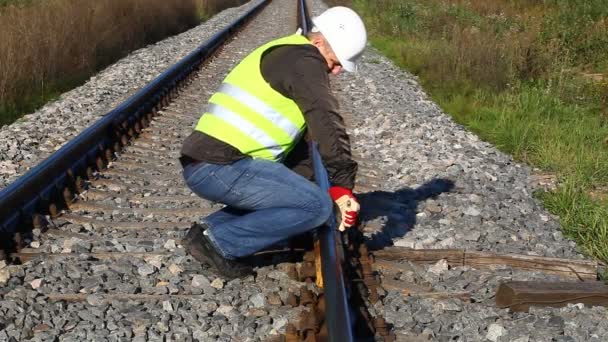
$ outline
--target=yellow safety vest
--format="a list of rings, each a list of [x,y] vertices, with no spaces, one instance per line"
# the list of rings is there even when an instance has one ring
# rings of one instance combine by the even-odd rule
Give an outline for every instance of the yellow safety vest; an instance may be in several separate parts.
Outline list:
[[[264,53],[271,48],[283,45],[303,45],[310,44],[309,40],[304,36],[297,34],[278,39],[268,43],[255,50],[237,65],[224,80],[218,91],[210,98],[208,108],[199,121],[195,129],[206,134],[229,144],[248,156],[274,161],[281,161],[291,150],[299,140],[305,128],[305,117],[295,102],[276,91],[266,82],[261,73],[261,59]]]

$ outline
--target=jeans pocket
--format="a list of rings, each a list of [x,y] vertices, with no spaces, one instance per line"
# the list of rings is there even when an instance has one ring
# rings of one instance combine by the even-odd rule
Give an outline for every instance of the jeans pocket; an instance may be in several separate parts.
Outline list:
[[[186,183],[191,190],[200,197],[213,202],[223,202],[227,195],[231,193],[234,181],[235,171],[230,165],[203,164],[196,169],[191,171],[183,176],[187,176]]]
[[[204,163],[200,163],[193,166],[188,166],[184,169],[182,173],[185,180],[188,186],[199,183],[205,180],[214,170],[215,165]]]

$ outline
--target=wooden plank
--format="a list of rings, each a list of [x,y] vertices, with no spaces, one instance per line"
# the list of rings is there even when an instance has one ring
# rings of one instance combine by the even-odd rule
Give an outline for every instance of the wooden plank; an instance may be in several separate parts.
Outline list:
[[[538,306],[561,307],[571,303],[582,303],[589,306],[608,306],[608,286],[601,282],[543,282],[533,281],[529,282],[521,281],[510,282],[502,283],[499,287],[496,294],[496,305],[501,308],[509,308],[514,311],[528,311],[530,306]]]
[[[122,160],[118,159],[118,160],[112,162],[111,167],[114,168],[124,170],[131,170],[144,168],[148,171],[152,171],[161,173],[166,174],[181,174],[182,166],[169,166],[149,164],[144,164],[129,160]],[[172,153],[169,151],[161,151],[161,153]],[[156,153],[160,153],[157,150]]]
[[[74,233],[70,231],[57,229],[48,229],[45,236],[68,239],[77,239],[78,242],[83,241],[90,242],[98,246],[103,245],[110,246],[116,243],[134,245],[145,247],[153,247],[154,244],[163,245],[167,242],[167,237],[147,238],[104,238],[104,236],[88,235],[78,233]],[[38,250],[33,248],[33,251],[41,252]],[[179,240],[179,238],[175,238],[172,240]]]
[[[128,160],[131,161],[136,161],[144,165],[150,165],[154,167],[158,166],[169,167],[173,167],[177,171],[181,170],[181,166],[178,160],[178,154],[176,153],[174,158],[160,158],[151,156],[149,152],[145,151],[135,151],[139,147],[134,147],[130,150],[127,150],[120,154],[120,156],[116,162]],[[162,154],[165,155],[165,153]]]
[[[432,291],[433,289],[432,285],[428,283],[424,284],[419,284],[411,282],[404,281],[392,279],[386,279],[386,278],[381,281],[381,286],[386,290],[392,290],[399,291],[403,295],[408,296],[413,293],[427,293]]]
[[[165,196],[161,195],[157,196],[150,196],[144,197],[140,195],[130,195],[126,196],[126,202],[133,204],[143,204],[166,203],[171,203],[178,202],[180,203],[191,202],[195,203],[203,201],[200,197],[187,195],[171,195]],[[126,195],[110,190],[89,189],[81,194],[86,200],[93,201],[101,201],[109,199],[118,198]]]
[[[129,183],[114,179],[99,178],[91,181],[91,187],[96,188],[104,187],[113,191],[126,192],[133,194],[140,194],[150,192],[154,192],[165,191],[171,188],[171,185],[161,185],[157,186],[153,185],[140,185]]]
[[[176,254],[168,252],[101,252],[79,253],[53,253],[41,252],[36,249],[28,248],[24,248],[18,253],[12,253],[11,257],[19,258],[23,262],[25,262],[40,257],[47,259],[76,258],[86,258],[104,260],[110,260],[126,258],[144,259],[154,257],[169,257]],[[272,249],[264,250],[254,253],[254,256],[264,256],[282,253],[301,253],[305,251],[304,249],[292,248],[285,248],[283,249]]]
[[[132,258],[139,259],[157,256],[163,256],[167,257],[173,255],[173,253],[153,252],[105,252],[83,253],[56,253],[36,252],[28,249],[17,253],[12,253],[11,256],[19,258],[23,262],[29,261],[41,257],[48,259],[75,258],[86,258],[104,260],[110,260],[126,258]]]
[[[464,302],[470,302],[471,296],[469,292],[463,291],[452,291],[454,292],[446,291],[439,292],[433,291],[432,285],[424,285],[411,283],[389,279],[382,280],[381,286],[386,290],[392,290],[399,291],[404,296],[413,296],[437,300],[458,299]]]
[[[464,291],[454,291],[452,292],[444,291],[442,292],[426,292],[410,293],[409,296],[416,296],[431,299],[438,300],[457,299],[467,303],[471,301],[471,296],[470,292]]]
[[[465,265],[475,268],[487,268],[491,269],[500,266],[509,266],[514,268],[535,271],[583,280],[596,280],[598,267],[597,262],[585,260],[576,260],[546,257],[524,255],[508,254],[498,254],[487,252],[471,252],[467,251],[465,254]]]
[[[447,260],[451,266],[464,266],[464,251],[456,249],[426,249],[422,250],[394,247],[390,247],[382,250],[374,251],[373,254],[377,259],[394,260],[408,260],[416,263],[433,264],[443,259]]]
[[[120,294],[104,293],[82,294],[68,294],[52,293],[47,295],[48,299],[52,301],[82,302],[87,300],[87,296],[93,295],[101,297],[101,300],[105,302],[113,300],[122,300],[145,301],[154,301],[176,299],[204,299],[209,298],[202,295],[188,295],[186,294],[182,295],[174,294],[170,295],[168,294],[162,295],[140,294]]]
[[[123,177],[132,180],[147,180],[152,179],[156,182],[161,180],[166,182],[178,179],[179,176],[173,173],[171,174],[157,174],[151,175],[151,174],[136,170],[126,170],[123,168],[110,168],[102,170],[102,174],[105,176]],[[150,172],[150,170],[146,168],[147,165],[143,164],[140,166]]]
[[[174,195],[170,196],[156,196],[140,197],[132,196],[127,198],[127,202],[134,204],[144,204],[167,203],[171,203],[178,202],[182,204],[187,203],[190,205],[195,205],[202,202],[204,200],[201,198],[196,196],[184,195]]]
[[[417,272],[409,264],[405,263],[400,263],[386,260],[382,260],[376,259],[372,265],[372,269],[375,271],[382,271],[386,273],[393,274],[410,271],[411,272]]]
[[[420,333],[422,334],[416,334],[412,332],[407,332],[399,331],[396,333],[396,337],[395,342],[427,342],[431,341],[431,336],[425,331],[426,334]]]
[[[115,212],[119,214],[135,214],[145,216],[149,216],[149,215],[166,217],[167,216],[192,217],[196,217],[210,214],[218,209],[194,207],[196,208],[180,208],[176,209],[156,208],[128,208],[111,206],[101,202],[91,201],[86,202],[76,202],[70,206],[70,211],[75,212],[83,211],[90,212],[94,212],[111,213]]]
[[[67,213],[62,215],[61,218],[76,224],[90,224],[96,228],[110,228],[118,230],[156,229],[172,229],[179,230],[188,229],[192,226],[192,222],[167,222],[145,221],[105,221],[79,215],[76,215]]]
[[[512,254],[499,254],[491,252],[486,252],[468,251],[456,249],[414,249],[399,247],[391,247],[372,252],[377,259],[392,260],[406,260],[417,263],[428,264],[433,264],[444,258],[451,267],[462,266],[470,266],[477,269],[494,269],[500,266],[509,266],[517,269],[530,270],[581,280],[596,280],[600,266],[596,261],[568,259],[548,257]]]
[[[111,198],[114,198],[121,197],[121,193],[109,190],[104,191],[96,189],[87,189],[83,193],[79,194],[87,200],[99,201],[104,200]]]
[[[432,290],[432,285],[420,275],[420,269],[415,265],[411,263],[396,262],[383,260],[376,260],[372,265],[372,269],[375,271],[382,270],[383,278],[381,285],[386,289],[396,289],[405,286],[409,289],[413,283],[417,288],[417,292],[428,292]],[[410,278],[405,281],[401,280],[397,281],[391,277],[401,272],[406,272],[413,278]]]

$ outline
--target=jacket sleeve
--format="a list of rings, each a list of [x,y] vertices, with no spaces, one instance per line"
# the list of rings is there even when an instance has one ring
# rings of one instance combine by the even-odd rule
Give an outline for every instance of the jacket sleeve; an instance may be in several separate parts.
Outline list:
[[[346,132],[344,121],[338,111],[339,105],[331,90],[326,62],[315,48],[308,47],[305,53],[301,53],[292,63],[293,67],[293,72],[291,76],[286,78],[285,88],[292,98],[298,105],[305,117],[309,137],[318,143],[320,153],[328,172],[332,185],[353,189],[357,170],[357,164],[352,158],[349,137]]]

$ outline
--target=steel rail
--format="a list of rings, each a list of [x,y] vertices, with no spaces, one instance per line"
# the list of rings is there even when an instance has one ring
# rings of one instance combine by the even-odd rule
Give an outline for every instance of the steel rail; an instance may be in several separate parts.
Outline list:
[[[327,223],[319,228],[317,234],[320,245],[324,297],[326,302],[326,311],[325,315],[328,331],[328,341],[345,342],[354,341],[353,332],[353,326],[342,268],[341,245],[342,237],[336,228],[336,218],[333,212]],[[317,143],[313,141],[310,145],[312,154],[315,179],[321,190],[328,191],[330,186],[328,175],[317,147]],[[308,33],[312,26],[305,0],[298,0],[298,10],[299,24],[303,34]]]
[[[90,177],[92,168],[100,169],[104,166],[101,158],[110,159],[108,151],[114,152],[128,142],[124,140],[127,135],[133,135],[133,130],[138,131],[138,120],[150,118],[151,112],[167,104],[170,96],[174,95],[175,89],[226,41],[230,38],[247,22],[271,1],[264,0],[245,13],[224,29],[214,35],[203,44],[149,83],[136,93],[85,130],[61,148],[0,192],[0,231],[6,240],[6,235],[29,229],[34,223],[34,215],[45,215],[53,211],[49,206],[58,204],[62,207],[67,206],[66,189],[73,191],[77,188],[76,179]]]
[[[323,288],[326,305],[326,317],[329,341],[341,342],[354,341],[353,334],[353,327],[344,278],[342,270],[342,260],[338,242],[342,242],[340,233],[336,230],[336,218],[333,212],[327,223],[318,229],[318,235],[320,246],[322,265]],[[316,181],[321,188],[326,191],[330,188],[327,172],[323,165],[322,160],[315,143],[313,141],[312,146],[313,163]]]

